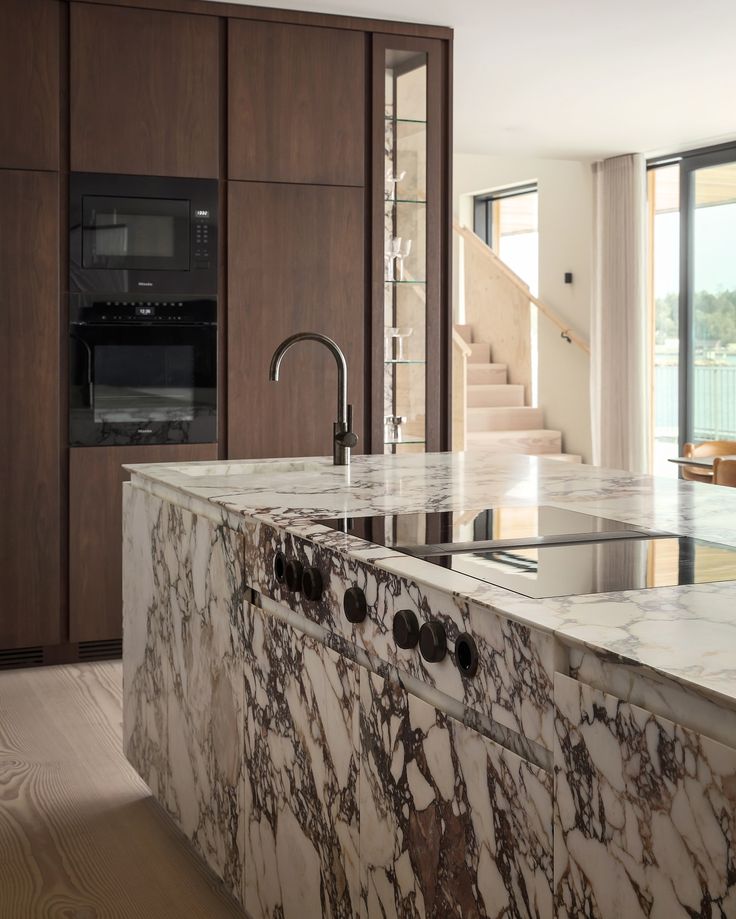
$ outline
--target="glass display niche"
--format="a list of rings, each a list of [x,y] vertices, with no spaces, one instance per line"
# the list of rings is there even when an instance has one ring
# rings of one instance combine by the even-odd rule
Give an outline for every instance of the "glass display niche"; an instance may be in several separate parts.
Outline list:
[[[427,293],[427,52],[387,50],[385,59],[384,236],[384,453],[423,452],[426,443]]]

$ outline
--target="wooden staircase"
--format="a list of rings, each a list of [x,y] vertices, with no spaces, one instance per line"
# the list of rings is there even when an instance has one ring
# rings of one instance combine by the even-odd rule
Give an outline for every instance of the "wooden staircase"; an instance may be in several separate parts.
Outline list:
[[[493,363],[490,343],[474,341],[472,327],[468,325],[455,325],[456,330],[471,349],[467,358],[466,443],[468,449],[484,449],[496,453],[518,453],[580,463],[580,456],[562,453],[562,437],[559,431],[549,430],[544,427],[543,410],[525,405],[524,386],[508,382],[508,368],[506,364]]]

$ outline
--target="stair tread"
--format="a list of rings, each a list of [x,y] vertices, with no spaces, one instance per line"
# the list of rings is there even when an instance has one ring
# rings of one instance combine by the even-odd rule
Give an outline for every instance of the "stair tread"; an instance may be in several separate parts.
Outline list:
[[[560,455],[562,434],[558,431],[543,429],[529,429],[525,430],[508,430],[496,431],[468,432],[466,438],[467,448],[486,449],[498,452],[545,456],[549,454]]]

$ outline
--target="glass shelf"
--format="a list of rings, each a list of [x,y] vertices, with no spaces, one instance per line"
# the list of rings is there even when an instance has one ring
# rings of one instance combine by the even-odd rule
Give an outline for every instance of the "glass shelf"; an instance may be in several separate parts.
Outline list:
[[[426,360],[422,359],[392,359],[383,361],[385,365],[426,365]]]
[[[414,285],[425,286],[427,282],[418,280],[405,281],[384,279],[384,285]]]
[[[426,200],[418,199],[410,199],[392,198],[386,197],[384,200],[386,204],[394,205],[397,204],[406,204],[419,205],[426,206],[427,202]]]
[[[426,125],[428,121],[421,119],[398,118],[394,116],[386,114],[384,119],[389,122],[394,122],[400,124]]]
[[[384,446],[398,446],[406,444],[418,445],[425,444],[426,440],[423,439],[405,438],[401,440],[384,440]]]

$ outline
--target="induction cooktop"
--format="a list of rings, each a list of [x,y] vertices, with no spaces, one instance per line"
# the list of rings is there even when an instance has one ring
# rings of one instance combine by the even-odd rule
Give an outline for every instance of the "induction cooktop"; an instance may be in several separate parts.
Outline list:
[[[736,580],[736,548],[641,527],[624,522],[548,506],[491,508],[477,511],[347,518],[317,522],[483,581],[535,599]]]

